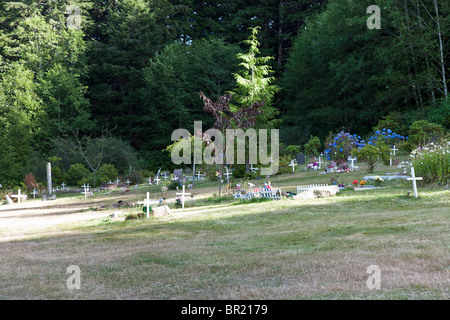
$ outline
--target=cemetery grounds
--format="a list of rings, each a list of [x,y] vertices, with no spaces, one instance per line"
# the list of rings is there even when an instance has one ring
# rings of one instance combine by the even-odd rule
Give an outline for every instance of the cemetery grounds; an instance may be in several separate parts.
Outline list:
[[[119,210],[126,214],[137,214],[143,209],[131,204],[144,200],[148,190],[152,199],[161,198],[161,186],[140,186],[124,194],[121,189],[96,193],[86,200],[83,195],[58,196],[56,201],[27,200],[23,205],[0,205],[0,299],[376,299],[449,299],[450,245],[449,228],[450,190],[442,187],[425,187],[419,184],[419,199],[413,198],[411,181],[393,180],[385,183],[386,188],[366,191],[343,190],[335,197],[307,200],[284,199],[280,201],[234,201],[229,197],[218,197],[218,182],[199,182],[190,191],[195,197],[186,199],[186,209],[172,209],[171,215],[120,221],[110,218],[111,214]],[[303,170],[305,166],[298,166],[295,174],[279,175],[251,182],[258,186],[270,179],[271,185],[296,193],[296,185],[329,183],[333,176],[347,185],[368,175],[363,165],[360,171],[338,174],[320,174]],[[79,266],[81,273],[81,289],[68,289],[66,270],[71,265]],[[373,264],[380,268],[380,289],[369,290],[367,268]],[[379,165],[374,173],[381,175],[392,168]],[[112,207],[120,200],[131,205],[120,209]],[[176,191],[168,191],[167,199],[174,199]]]

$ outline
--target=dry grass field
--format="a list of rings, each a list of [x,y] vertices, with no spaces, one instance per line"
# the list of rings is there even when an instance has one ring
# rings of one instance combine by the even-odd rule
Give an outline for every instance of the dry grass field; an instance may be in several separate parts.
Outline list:
[[[143,199],[148,189],[155,198],[160,196],[157,186],[141,187],[125,195],[118,192],[102,193],[86,200],[82,196],[61,197],[51,203],[31,199],[22,205],[0,206],[0,299],[449,299],[450,252],[449,245],[450,190],[442,188],[419,188],[419,200],[406,195],[412,186],[405,182],[392,183],[383,189],[359,192],[345,190],[334,197],[305,201],[288,199],[270,202],[236,203],[226,200],[214,202],[213,193],[217,193],[217,186],[206,182],[195,188],[195,195],[185,209],[175,209],[166,217],[120,221],[112,221],[108,216],[116,210],[109,205],[121,200],[132,203]],[[312,173],[273,177],[272,185],[295,191],[295,184],[329,182],[330,176]],[[369,275],[366,268],[375,264],[381,269],[381,290],[368,290],[366,283]],[[81,289],[68,289],[66,282],[70,275],[66,272],[69,265],[78,265],[81,271]],[[352,173],[342,179],[361,179],[362,173]],[[121,210],[126,213],[137,213],[142,209],[129,207]]]

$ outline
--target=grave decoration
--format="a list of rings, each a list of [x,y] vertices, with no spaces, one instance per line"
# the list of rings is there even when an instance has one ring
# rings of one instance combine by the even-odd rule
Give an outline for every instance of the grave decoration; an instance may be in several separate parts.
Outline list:
[[[281,200],[281,189],[272,187],[269,182],[258,188],[256,187],[250,187],[248,191],[242,188],[239,184],[235,186],[235,192],[233,196],[235,200],[244,199],[249,200],[253,198],[267,198],[275,200]]]

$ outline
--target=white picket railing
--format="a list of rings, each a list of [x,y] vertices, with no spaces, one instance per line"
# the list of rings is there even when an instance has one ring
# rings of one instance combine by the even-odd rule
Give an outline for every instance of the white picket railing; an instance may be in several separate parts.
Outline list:
[[[329,185],[325,184],[311,184],[309,185],[298,185],[297,188],[297,194],[303,191],[307,191],[307,190],[319,187],[325,187]]]

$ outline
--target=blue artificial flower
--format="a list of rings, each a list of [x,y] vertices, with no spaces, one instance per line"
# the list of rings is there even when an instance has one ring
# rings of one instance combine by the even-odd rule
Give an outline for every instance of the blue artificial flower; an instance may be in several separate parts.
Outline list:
[[[392,131],[393,130],[389,129],[388,128],[387,133],[392,133]]]
[[[343,150],[342,148],[339,149],[341,153]]]

